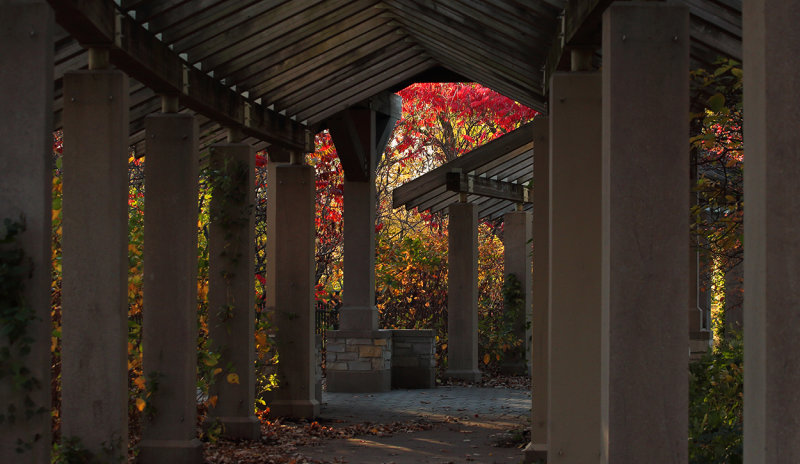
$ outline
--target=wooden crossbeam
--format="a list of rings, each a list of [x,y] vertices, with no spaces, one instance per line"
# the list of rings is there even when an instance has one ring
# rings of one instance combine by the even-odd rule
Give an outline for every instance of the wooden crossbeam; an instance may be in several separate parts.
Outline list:
[[[306,136],[307,127],[262,105],[249,100],[190,65],[156,37],[116,9],[113,2],[101,0],[48,0],[55,11],[58,23],[82,44],[88,47],[108,48],[112,63],[158,93],[177,94],[183,105],[212,119],[223,125],[240,130],[246,135],[289,149],[307,152],[313,150],[311,138]]]
[[[518,150],[529,145],[532,150],[533,128],[533,122],[529,122],[514,131],[496,139],[421,176],[393,190],[393,208],[404,206],[408,209],[413,208],[415,200],[428,194],[446,183],[447,174],[456,169],[469,173],[492,163],[507,154]]]
[[[492,198],[511,201],[522,204],[530,202],[530,196],[529,189],[523,185],[481,177],[460,172],[448,172],[446,179],[447,190],[455,192]]]

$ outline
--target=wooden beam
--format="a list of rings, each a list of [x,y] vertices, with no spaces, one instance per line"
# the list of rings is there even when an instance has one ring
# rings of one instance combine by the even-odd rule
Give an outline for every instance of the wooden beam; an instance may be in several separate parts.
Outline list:
[[[100,0],[49,0],[56,14],[57,22],[81,43],[87,46],[109,48],[112,62],[118,67],[158,93],[178,93],[181,104],[203,114],[223,125],[238,129],[249,136],[291,149],[306,151],[312,151],[314,146],[308,146],[305,126],[241,96],[183,60],[165,44],[137,24],[128,16],[117,11],[112,2]]]
[[[411,208],[410,204],[416,199],[441,186],[446,185],[447,174],[455,169],[459,169],[463,172],[469,173],[478,169],[513,151],[517,150],[529,144],[533,149],[533,122],[530,122],[510,133],[506,134],[419,177],[393,190],[393,207],[405,206]]]
[[[510,201],[518,203],[524,203],[529,202],[529,189],[523,185],[486,178],[472,175],[461,172],[449,172],[446,176],[447,191],[450,191]]]

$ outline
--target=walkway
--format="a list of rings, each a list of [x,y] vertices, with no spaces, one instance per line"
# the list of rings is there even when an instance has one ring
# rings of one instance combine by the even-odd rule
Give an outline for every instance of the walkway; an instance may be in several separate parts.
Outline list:
[[[320,422],[333,426],[365,423],[386,424],[394,422],[427,421],[434,423],[429,430],[393,433],[389,436],[368,435],[346,440],[326,440],[321,446],[305,447],[300,450],[307,457],[334,463],[440,464],[451,463],[519,463],[522,459],[522,450],[516,446],[525,443],[520,434],[529,427],[531,397],[529,391],[503,388],[440,387],[426,390],[397,390],[386,393],[366,394],[324,393]],[[518,445],[497,446],[497,443],[516,441]]]

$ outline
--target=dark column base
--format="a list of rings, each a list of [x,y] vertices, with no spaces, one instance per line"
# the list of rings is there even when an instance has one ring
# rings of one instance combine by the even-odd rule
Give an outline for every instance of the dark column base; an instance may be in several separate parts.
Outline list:
[[[197,464],[201,463],[203,459],[202,450],[202,443],[196,439],[190,440],[143,440],[139,445],[139,454],[136,462],[144,464]]]
[[[391,369],[382,369],[380,370],[354,371],[333,371],[329,370],[327,373],[327,391],[332,392],[363,393],[368,393],[387,392],[391,390]]]
[[[260,428],[260,421],[254,416],[250,417],[219,417],[215,419],[223,425],[224,429],[222,436],[233,440],[248,440],[255,441],[259,439],[261,435]]]
[[[444,374],[444,377],[449,378],[458,379],[467,381],[476,382],[480,381],[482,376],[481,372],[478,370],[453,370],[447,369]]]
[[[279,417],[305,418],[309,419],[318,416],[320,411],[320,402],[316,400],[278,400],[269,403],[270,412],[270,416]]]
[[[524,455],[524,463],[529,464],[542,463],[547,461],[547,446],[543,444],[535,444],[531,442],[526,447],[523,451]]]

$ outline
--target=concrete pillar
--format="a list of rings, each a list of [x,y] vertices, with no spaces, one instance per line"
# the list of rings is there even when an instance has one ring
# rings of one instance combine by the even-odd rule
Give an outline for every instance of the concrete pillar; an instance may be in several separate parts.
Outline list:
[[[68,72],[64,77],[63,141],[64,145],[63,167],[62,314],[62,437],[77,437],[86,448],[104,459],[114,459],[127,453],[128,392],[127,363],[127,339],[128,203],[128,77],[116,69]],[[111,447],[114,456],[108,456],[102,449]]]
[[[194,116],[187,114],[166,113],[148,116],[145,121],[146,137],[145,187],[146,207],[144,226],[143,369],[148,381],[154,380],[158,384],[148,400],[154,411],[153,417],[145,419],[139,457],[142,462],[157,464],[198,463],[202,461],[201,442],[196,439],[197,329],[197,263],[198,127]]]
[[[603,15],[603,268],[603,462],[679,463],[687,461],[688,407],[687,357],[688,329],[685,307],[689,291],[686,269],[689,192],[685,183],[689,177],[688,124],[689,14],[686,5],[656,2],[620,2],[612,4]]]
[[[53,15],[47,1],[0,3],[0,106],[0,138],[3,142],[0,148],[0,222],[24,219],[25,231],[18,235],[14,244],[0,246],[0,254],[18,244],[32,265],[32,272],[17,295],[32,312],[32,320],[28,323],[26,332],[33,340],[30,353],[22,355],[14,348],[12,352],[15,359],[23,360],[30,373],[41,384],[28,395],[13,389],[8,378],[0,379],[1,414],[6,414],[8,404],[16,404],[19,415],[13,425],[6,419],[0,426],[0,462],[31,463],[49,462],[51,445],[50,406],[50,341],[52,328],[50,321],[51,251],[52,125],[53,73]],[[45,408],[29,419],[25,418],[24,396],[29,396],[35,408]],[[16,451],[18,440],[31,444],[32,448],[21,454]],[[8,340],[4,334],[0,339],[0,346],[8,348]],[[6,231],[0,233],[0,239],[6,238]]]
[[[522,345],[509,355],[503,365],[503,369],[515,374],[522,375],[528,374],[528,362],[530,350],[528,323],[530,319],[532,274],[531,273],[532,262],[531,251],[532,225],[531,213],[524,211],[515,211],[504,214],[504,276],[513,275],[520,284],[520,290],[523,298],[522,307],[514,322],[514,333],[522,341]]]
[[[363,180],[348,178],[348,171],[345,165],[344,198],[344,256],[343,306],[340,310],[339,330],[327,332],[327,389],[332,392],[378,392],[391,390],[391,331],[379,330],[378,313],[375,303],[375,222],[376,212],[375,163],[376,159],[375,128],[375,113],[370,110],[359,110],[350,122],[353,127],[350,139],[332,128],[332,135],[335,143],[348,153],[360,152],[364,167]]]
[[[796,360],[800,347],[800,286],[797,281],[797,266],[800,261],[800,243],[797,231],[797,218],[800,213],[800,164],[798,160],[800,137],[796,104],[800,96],[798,77],[800,39],[796,25],[800,18],[800,11],[795,3],[772,0],[746,0],[744,4],[744,106],[747,116],[745,131],[747,164],[744,181],[746,212],[744,238],[745,331],[744,440],[744,463],[777,463],[800,462],[800,397],[796,394],[800,387],[800,363]]]
[[[375,306],[375,241],[376,193],[374,168],[370,167],[368,181],[344,180],[344,205],[343,220],[344,252],[343,256],[344,276],[343,306],[340,310],[340,329],[344,331],[378,331],[378,312]]]
[[[254,347],[255,300],[254,279],[254,155],[251,147],[243,143],[219,143],[210,148],[210,166],[217,180],[212,179],[211,222],[209,229],[209,267],[208,321],[212,350],[221,354],[219,365],[224,369],[212,386],[210,394],[218,396],[216,407],[210,409],[208,421],[220,421],[224,427],[224,436],[235,439],[257,439],[260,435],[259,421],[254,415],[255,396]]]
[[[301,164],[270,164],[268,184],[268,197],[270,202],[267,212],[268,242],[267,259],[267,308],[271,315],[275,330],[279,361],[277,368],[279,387],[273,394],[269,405],[272,415],[310,418],[318,415],[320,406],[315,394],[316,380],[315,369],[314,320],[315,197],[314,168]]]
[[[478,219],[475,205],[463,202],[451,204],[448,208],[449,223],[448,229],[448,367],[444,376],[472,381],[480,381],[481,375],[478,366],[478,256]]]
[[[600,392],[601,298],[601,77],[599,72],[556,73],[552,78],[550,90],[550,261],[549,354],[548,463],[599,463],[601,430]]]
[[[531,441],[525,450],[525,463],[531,463],[547,458],[548,376],[549,346],[548,336],[549,326],[549,262],[550,204],[549,118],[538,117],[534,125],[534,160],[533,219],[533,300],[531,321],[532,329],[531,371],[532,396],[531,419]]]

